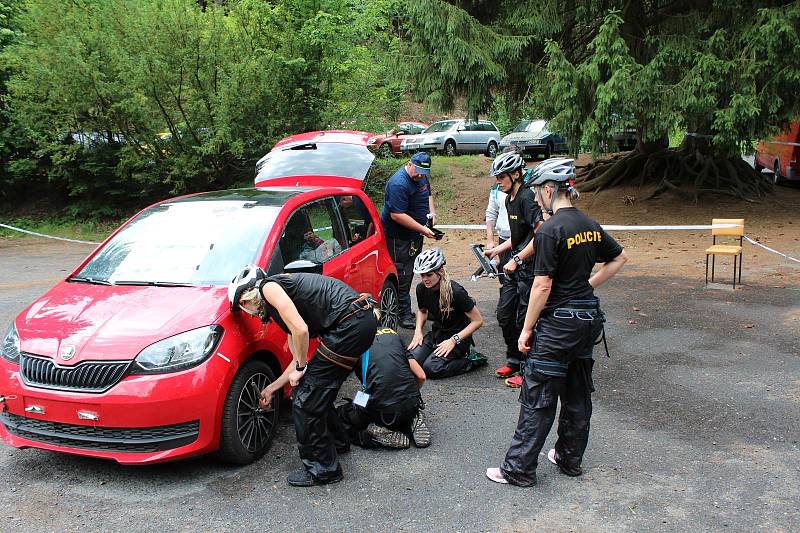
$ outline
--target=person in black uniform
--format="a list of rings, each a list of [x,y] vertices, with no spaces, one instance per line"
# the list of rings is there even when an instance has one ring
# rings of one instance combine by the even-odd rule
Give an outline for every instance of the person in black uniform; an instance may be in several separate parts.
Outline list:
[[[431,436],[421,411],[423,405],[420,390],[426,379],[423,369],[407,351],[398,334],[391,328],[379,328],[371,349],[364,353],[353,371],[361,383],[361,389],[352,400],[348,399],[336,409],[341,425],[337,436],[341,444],[342,449],[350,443],[367,448],[379,446],[402,449],[409,447],[412,440],[417,447],[423,448],[430,445]]]
[[[526,486],[535,485],[538,456],[555,418],[557,399],[561,400],[557,443],[547,456],[564,473],[571,476],[580,475],[582,458],[588,441],[591,410],[593,347],[601,333],[604,319],[594,289],[616,274],[627,260],[624,250],[600,225],[573,207],[571,201],[579,193],[573,188],[574,168],[570,159],[543,172],[533,182],[539,204],[551,215],[538,231],[534,282],[526,316],[519,342],[519,350],[531,353],[524,367],[524,381],[520,395],[521,408],[517,428],[502,466],[487,469],[486,475],[494,482]],[[597,272],[592,274],[595,263],[603,263]]]
[[[474,345],[473,335],[483,324],[483,320],[475,302],[461,285],[450,280],[445,267],[446,261],[441,248],[431,248],[422,252],[415,260],[414,272],[420,275],[423,281],[416,286],[416,293],[418,308],[414,337],[408,347],[414,357],[422,366],[427,376],[432,379],[446,378],[464,373],[487,363],[486,358],[477,352],[470,353],[470,347]],[[429,319],[433,322],[431,331],[423,336],[424,323]]]
[[[280,274],[268,277],[258,267],[248,266],[233,280],[229,289],[229,298],[235,311],[239,308],[262,319],[265,323],[272,320],[289,335],[288,344],[294,360],[279,377],[261,392],[260,407],[269,409],[274,394],[288,383],[295,388],[293,395],[293,417],[299,451],[304,467],[289,475],[287,482],[295,486],[308,486],[339,482],[343,477],[336,450],[334,438],[329,429],[331,418],[335,418],[334,403],[340,387],[360,357],[372,344],[377,326],[368,294],[360,295],[342,281],[317,274],[307,273]],[[306,363],[310,337],[320,337],[320,343],[312,358]]]
[[[510,282],[502,289],[497,311],[498,321],[502,329],[507,351],[506,355],[507,363],[496,370],[496,375],[505,379],[506,386],[518,389],[523,379],[518,375],[524,355],[518,351],[517,342],[526,313],[533,277],[534,238],[535,232],[543,221],[542,212],[535,200],[533,192],[523,182],[523,171],[526,165],[520,154],[512,152],[500,154],[493,162],[489,174],[495,177],[501,191],[507,194],[505,202],[509,220],[510,238],[501,244],[485,251],[485,255],[490,259],[499,256],[510,250],[511,258],[502,267]]]

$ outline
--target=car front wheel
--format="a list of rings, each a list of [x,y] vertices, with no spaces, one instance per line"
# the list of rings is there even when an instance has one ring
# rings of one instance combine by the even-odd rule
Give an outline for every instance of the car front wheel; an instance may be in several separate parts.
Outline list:
[[[399,319],[399,304],[397,288],[391,280],[387,279],[384,284],[380,296],[381,326],[391,328],[397,330]]]
[[[272,370],[264,361],[250,359],[243,364],[232,381],[225,400],[223,412],[219,454],[222,460],[233,464],[246,465],[262,457],[269,448],[273,439],[278,421],[280,406],[280,391],[274,394],[270,410],[264,410],[259,407],[258,402],[261,391],[276,379]]]
[[[449,140],[445,143],[444,147],[444,151],[445,155],[449,156],[453,156],[457,155],[456,145],[454,141],[450,140]]]
[[[498,150],[497,145],[494,141],[491,141],[488,145],[486,155],[490,158],[495,158]]]

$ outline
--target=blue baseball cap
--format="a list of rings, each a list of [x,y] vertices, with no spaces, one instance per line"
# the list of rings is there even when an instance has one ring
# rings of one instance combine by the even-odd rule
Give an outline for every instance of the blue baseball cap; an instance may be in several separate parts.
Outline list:
[[[423,151],[414,154],[411,159],[411,162],[415,167],[418,172],[426,176],[430,176],[431,159],[428,153]]]

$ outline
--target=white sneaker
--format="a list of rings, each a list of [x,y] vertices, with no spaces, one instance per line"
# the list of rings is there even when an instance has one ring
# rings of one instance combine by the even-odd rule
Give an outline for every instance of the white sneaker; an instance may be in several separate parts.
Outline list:
[[[500,468],[488,468],[486,471],[486,477],[492,481],[501,484],[508,484],[508,481],[504,477]]]
[[[548,460],[553,464],[556,465],[558,464],[556,458],[556,451],[553,447],[553,449],[550,449],[547,455]]]

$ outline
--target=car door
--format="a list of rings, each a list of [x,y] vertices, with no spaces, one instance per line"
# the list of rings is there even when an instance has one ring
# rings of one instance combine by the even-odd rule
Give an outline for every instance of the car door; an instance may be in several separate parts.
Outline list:
[[[410,124],[405,123],[401,123],[396,126],[394,135],[388,139],[393,153],[398,155],[400,152],[400,147],[403,137],[413,134]]]
[[[347,282],[349,263],[347,251],[348,246],[332,196],[306,203],[297,209],[288,217],[268,267],[268,274],[272,275],[282,272],[285,265],[298,260],[307,260],[323,264],[323,274]]]
[[[348,252],[349,266],[346,274],[348,283],[359,292],[367,292],[372,293],[375,286],[379,286],[375,274],[378,270],[378,257],[376,241],[376,227],[377,221],[373,219],[363,199],[358,195],[336,195],[335,201],[342,224],[344,236],[348,244]],[[373,294],[377,299],[378,295]]]

